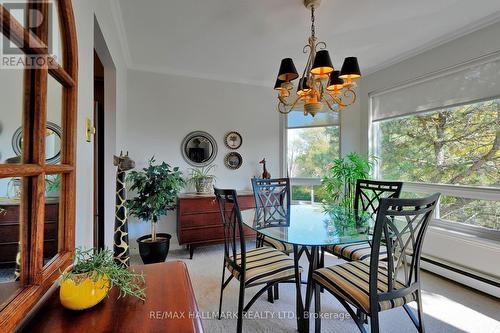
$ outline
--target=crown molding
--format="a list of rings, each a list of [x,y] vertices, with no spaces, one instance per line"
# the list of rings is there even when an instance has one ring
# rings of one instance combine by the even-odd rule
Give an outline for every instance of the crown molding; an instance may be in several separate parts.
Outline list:
[[[226,77],[218,75],[181,70],[163,66],[159,67],[146,65],[132,65],[128,67],[130,70],[160,74],[184,77],[195,79],[208,80],[221,82],[255,86],[259,87],[272,88],[272,84],[268,81],[250,80],[241,80],[229,79]]]
[[[123,19],[123,15],[120,4],[119,5],[119,0],[111,0],[110,2],[113,19],[115,23],[116,29],[117,27],[118,36],[121,47],[125,60],[127,67],[129,68],[133,66],[130,48],[129,46],[124,23]]]
[[[447,43],[465,36],[494,24],[500,22],[500,10],[499,12],[494,13],[477,22],[471,24],[424,44],[409,51],[405,52],[378,65],[368,68],[364,71],[366,76],[388,68],[394,65],[431,50]]]

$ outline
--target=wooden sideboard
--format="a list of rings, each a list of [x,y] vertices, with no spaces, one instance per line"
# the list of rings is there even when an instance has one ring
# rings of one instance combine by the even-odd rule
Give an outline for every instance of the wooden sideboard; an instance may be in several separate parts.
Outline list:
[[[223,225],[222,224],[218,205],[214,195],[209,195],[186,193],[178,196],[177,211],[177,232],[178,240],[180,245],[186,245],[190,252],[190,257],[192,260],[194,249],[197,246],[221,243],[224,241]],[[255,208],[255,200],[252,192],[238,192],[238,198],[241,210]],[[255,232],[245,226],[245,237],[255,237]]]
[[[0,208],[5,211],[0,215],[0,267],[14,267],[16,257],[18,250],[19,235],[20,229],[19,219],[20,215],[20,206],[18,200],[0,199]],[[48,198],[45,208],[44,243],[44,259],[50,259],[58,252],[58,231],[59,209],[58,198]]]
[[[34,333],[73,333],[90,332],[95,333],[104,332],[137,333],[185,332],[190,333],[203,332],[201,318],[186,265],[180,261],[169,261],[169,262],[131,267],[137,272],[143,272],[145,279],[146,298],[144,302],[129,296],[118,299],[119,292],[115,287],[110,291],[109,296],[97,305],[89,309],[80,311],[71,311],[63,308],[59,299],[59,287],[52,294],[18,330],[19,332]]]

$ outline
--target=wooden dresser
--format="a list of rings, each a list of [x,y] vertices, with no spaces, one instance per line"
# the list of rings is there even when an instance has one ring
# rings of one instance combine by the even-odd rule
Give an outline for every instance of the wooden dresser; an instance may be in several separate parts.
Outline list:
[[[4,210],[0,217],[0,267],[14,267],[16,255],[18,251],[19,234],[20,230],[19,220],[20,208],[19,201],[1,198],[0,201],[0,208]],[[44,259],[51,259],[58,251],[57,237],[58,231],[58,217],[59,209],[58,198],[46,198],[47,202],[45,208],[44,244]]]
[[[189,193],[179,195],[177,209],[177,236],[180,245],[186,245],[190,252],[190,258],[193,257],[194,248],[198,246],[211,244],[222,243],[224,239],[223,229],[219,209],[214,195],[206,195]],[[238,192],[238,198],[241,210],[255,208],[255,200],[252,192]],[[245,237],[255,237],[255,233],[245,226]]]

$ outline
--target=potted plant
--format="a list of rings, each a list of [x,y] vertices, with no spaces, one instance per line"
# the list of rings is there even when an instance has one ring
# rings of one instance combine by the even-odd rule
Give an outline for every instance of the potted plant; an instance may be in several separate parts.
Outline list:
[[[139,246],[139,251],[142,259],[145,264],[161,262],[165,261],[169,250],[171,235],[166,233],[157,233],[157,224],[160,218],[167,215],[168,211],[174,210],[176,206],[177,195],[184,186],[185,182],[178,167],[173,168],[164,162],[156,166],[154,157],[149,160],[149,165],[141,171],[131,171],[127,177],[127,181],[130,185],[129,190],[137,193],[134,198],[127,200],[127,205],[130,215],[151,223],[151,234],[143,236],[137,239]]]
[[[144,276],[121,266],[114,261],[112,251],[108,250],[93,250],[95,249],[83,250],[76,248],[73,260],[73,264],[66,269],[62,274],[60,280],[60,300],[62,305],[67,308],[73,310],[81,310],[89,308],[101,302],[107,295],[109,290],[114,287],[119,289],[119,297],[130,296],[136,297],[144,301],[146,296],[145,291],[142,287],[144,280]]]
[[[353,208],[354,202],[356,183],[357,179],[367,179],[373,167],[377,157],[372,156],[371,159],[355,153],[350,153],[345,157],[334,160],[333,165],[330,169],[329,174],[322,179],[322,184],[327,194],[326,204],[334,204],[349,208]]]
[[[190,172],[189,178],[187,179],[187,183],[195,187],[197,193],[209,193],[213,191],[213,182],[217,177],[211,172],[215,169],[215,165],[211,165],[211,166],[199,168],[192,168]]]

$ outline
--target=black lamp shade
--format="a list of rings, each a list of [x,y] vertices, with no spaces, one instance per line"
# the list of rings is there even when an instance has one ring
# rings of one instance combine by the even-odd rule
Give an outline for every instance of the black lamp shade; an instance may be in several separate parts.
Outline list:
[[[356,57],[346,57],[344,61],[339,77],[342,79],[356,79],[361,77],[361,73],[359,67],[358,61]]]
[[[284,81],[277,79],[274,87],[274,90],[286,90],[286,88],[284,87],[282,87],[282,83],[287,82],[285,81]]]
[[[342,89],[344,84],[344,80],[339,77],[340,73],[340,71],[334,71],[330,74],[330,78],[328,83],[326,89],[330,91],[334,91]]]
[[[297,95],[301,96],[310,91],[310,88],[307,83],[307,79],[306,77],[302,77],[301,79],[300,77],[299,83],[297,87]]]
[[[334,71],[334,68],[332,64],[331,59],[327,50],[321,50],[316,53],[315,57],[311,71],[312,74],[317,75],[321,75],[328,74]]]
[[[299,77],[299,75],[294,64],[292,59],[290,58],[286,58],[281,61],[281,63],[278,75],[278,79],[286,82],[294,80]]]

